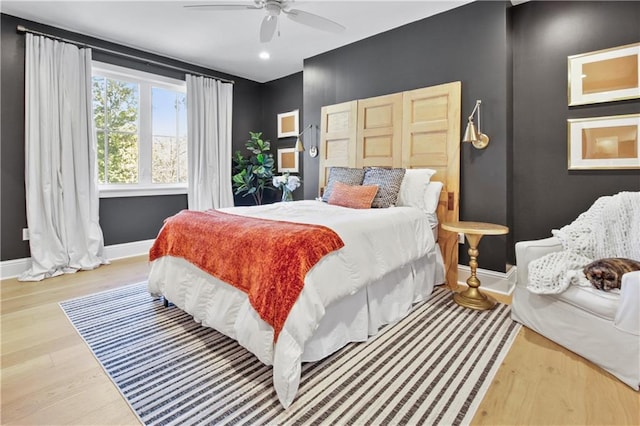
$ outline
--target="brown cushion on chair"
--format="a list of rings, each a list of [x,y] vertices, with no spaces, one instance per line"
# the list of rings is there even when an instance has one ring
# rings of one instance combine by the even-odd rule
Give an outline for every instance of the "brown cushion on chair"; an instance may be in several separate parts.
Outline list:
[[[365,186],[357,185],[349,185],[339,182],[335,182],[333,188],[331,195],[329,198],[328,203],[329,204],[358,209],[366,209],[371,208],[372,202],[378,191],[378,186],[376,185]]]
[[[640,262],[631,259],[621,258],[604,258],[595,261],[585,266],[583,270],[584,274],[594,287],[601,290],[608,291],[615,288],[621,288],[621,284],[622,276],[628,272],[640,270]]]

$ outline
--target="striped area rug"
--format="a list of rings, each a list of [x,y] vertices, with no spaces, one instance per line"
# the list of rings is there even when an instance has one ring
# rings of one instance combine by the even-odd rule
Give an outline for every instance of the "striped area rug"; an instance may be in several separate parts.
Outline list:
[[[252,425],[365,424],[381,425],[398,424],[468,424],[521,326],[510,319],[510,307],[500,304],[492,311],[476,311],[455,305],[448,290],[436,289],[430,300],[418,305],[410,315],[396,324],[388,326],[368,342],[351,344],[322,361],[303,364],[301,384],[295,401],[286,411],[280,406],[272,385],[271,368],[263,365],[251,354],[232,340],[211,329],[202,327],[177,307],[164,308],[161,301],[150,297],[146,290],[146,282],[60,303],[66,314],[143,423],[151,425],[248,424]]]

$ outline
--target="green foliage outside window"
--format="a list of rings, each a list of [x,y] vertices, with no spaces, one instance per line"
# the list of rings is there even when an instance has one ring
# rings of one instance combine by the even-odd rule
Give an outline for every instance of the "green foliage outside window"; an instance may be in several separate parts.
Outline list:
[[[139,112],[138,99],[138,88],[136,84],[99,77],[93,77],[93,106],[94,118],[97,134],[98,174],[99,183],[138,183],[138,116]]]
[[[187,137],[182,137],[178,138],[174,137],[158,136],[154,136],[152,150],[152,183],[187,183]]]
[[[152,183],[187,183],[187,149],[186,108],[186,94],[163,88],[152,87],[152,169]]]

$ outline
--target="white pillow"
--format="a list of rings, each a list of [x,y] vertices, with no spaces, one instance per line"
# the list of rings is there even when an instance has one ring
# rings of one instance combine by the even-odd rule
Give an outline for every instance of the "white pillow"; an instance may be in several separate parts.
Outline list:
[[[417,207],[424,211],[427,211],[427,206],[425,205],[426,197],[426,190],[431,178],[436,172],[435,170],[426,168],[420,169],[406,169],[400,188],[396,205],[399,206],[406,206]]]
[[[425,210],[428,213],[435,213],[438,205],[441,191],[443,187],[443,183],[438,181],[433,181],[428,184],[424,194]]]

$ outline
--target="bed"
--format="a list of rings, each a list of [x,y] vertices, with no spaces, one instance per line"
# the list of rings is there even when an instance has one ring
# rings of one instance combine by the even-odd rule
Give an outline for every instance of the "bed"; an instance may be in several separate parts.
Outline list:
[[[443,85],[425,89],[415,99],[426,99],[442,105],[442,95],[448,97],[451,124],[441,131],[446,133],[445,158],[436,155],[436,164],[425,164],[419,155],[402,161],[407,165],[403,186],[409,175],[424,176],[420,171],[429,170],[430,181],[425,182],[417,197],[426,200],[426,190],[431,189],[431,207],[417,206],[405,201],[388,208],[353,209],[332,204],[318,199],[258,206],[220,209],[219,214],[227,214],[253,220],[281,221],[328,228],[340,237],[343,246],[324,255],[304,274],[304,283],[281,327],[266,322],[249,299],[248,294],[206,272],[201,268],[179,256],[163,255],[155,257],[151,264],[148,289],[153,295],[162,296],[206,326],[211,327],[227,335],[249,350],[264,364],[273,366],[273,383],[281,404],[287,408],[295,398],[300,379],[301,363],[323,359],[350,342],[365,341],[384,325],[398,321],[409,313],[415,303],[428,299],[435,285],[446,283],[455,288],[457,277],[451,278],[453,261],[457,269],[457,236],[439,228],[438,222],[457,219],[459,153],[453,145],[459,146],[459,83],[451,83],[443,95]],[[331,117],[337,110],[327,106],[323,111],[323,136],[320,148],[320,186],[328,184],[332,168],[357,166],[358,161],[346,158],[342,165],[330,159],[331,144],[338,141],[330,125]],[[420,130],[419,125],[417,130],[391,143],[424,143],[423,133],[433,133],[434,129]],[[362,160],[367,151],[348,149],[348,153],[356,153]],[[411,150],[393,150],[393,152],[411,153]],[[413,114],[413,118],[420,119],[420,114]],[[370,162],[364,168],[376,166]],[[386,161],[379,166],[389,167]],[[346,140],[347,144],[359,142]]]

